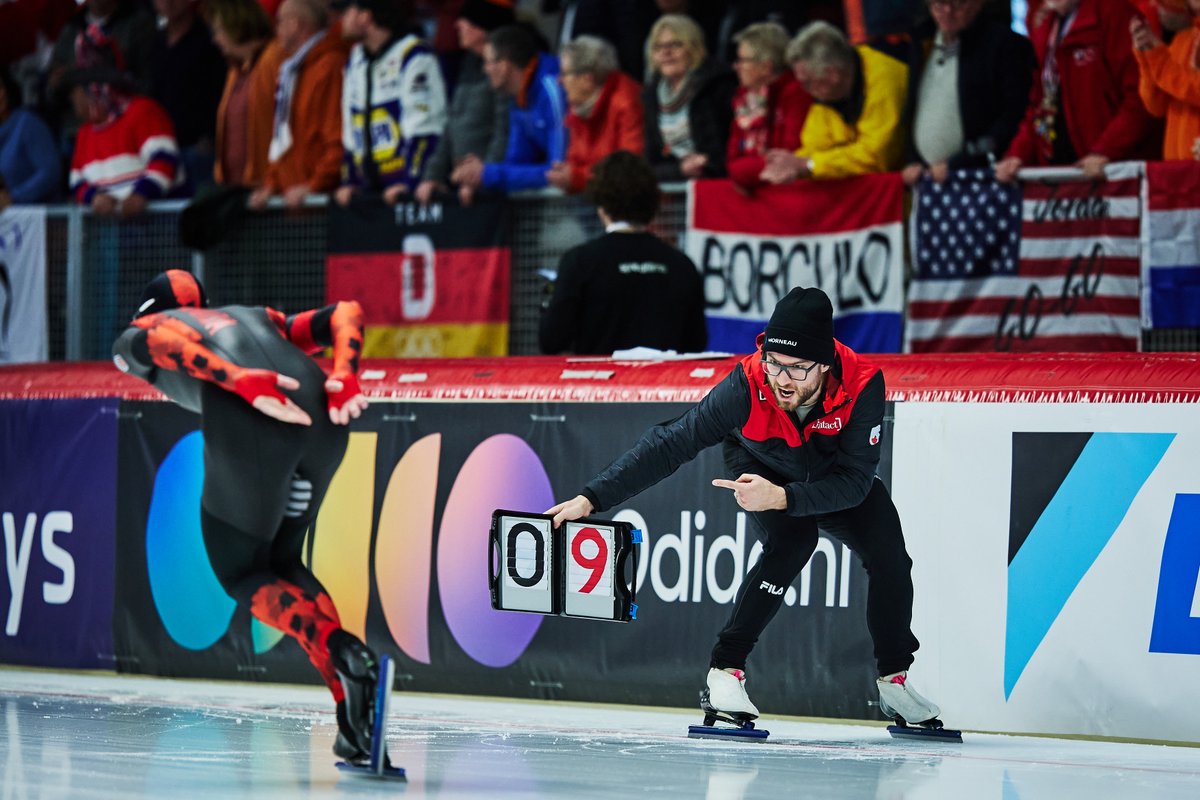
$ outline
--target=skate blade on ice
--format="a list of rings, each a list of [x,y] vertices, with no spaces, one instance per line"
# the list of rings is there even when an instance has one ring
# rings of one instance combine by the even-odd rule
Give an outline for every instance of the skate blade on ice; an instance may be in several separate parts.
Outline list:
[[[725,740],[734,739],[757,741],[763,741],[767,739],[770,731],[755,728],[752,722],[746,722],[740,727],[735,727],[704,725],[691,725],[688,729],[688,738],[721,739]]]
[[[372,732],[370,757],[368,763],[358,764],[342,761],[336,763],[337,768],[346,773],[368,777],[395,780],[406,780],[405,769],[391,766],[387,757],[386,738],[386,726],[390,703],[391,689],[394,681],[395,667],[394,661],[385,654],[380,661],[380,675],[376,690],[374,722]]]
[[[891,736],[898,739],[911,739],[925,741],[939,741],[951,743],[962,743],[961,731],[957,730],[944,728],[939,720],[934,720],[932,724],[927,724],[919,726],[913,726],[905,724],[890,725],[887,729]]]

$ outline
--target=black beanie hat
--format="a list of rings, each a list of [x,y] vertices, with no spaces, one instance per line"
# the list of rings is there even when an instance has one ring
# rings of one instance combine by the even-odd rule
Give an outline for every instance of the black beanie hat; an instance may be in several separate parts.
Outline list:
[[[831,301],[821,289],[796,287],[778,302],[765,329],[765,336],[762,346],[764,352],[775,352],[828,365],[834,364],[834,337]]]
[[[202,308],[207,306],[207,297],[203,287],[192,274],[183,270],[173,269],[159,274],[146,285],[137,311],[134,316],[135,319],[148,315],[180,307]]]
[[[510,0],[466,0],[459,16],[485,31],[490,32],[515,22],[514,3]]]

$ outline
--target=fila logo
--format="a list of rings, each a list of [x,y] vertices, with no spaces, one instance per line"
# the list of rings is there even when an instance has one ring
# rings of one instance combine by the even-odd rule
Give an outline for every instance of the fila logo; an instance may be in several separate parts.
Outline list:
[[[813,423],[812,428],[815,431],[840,431],[842,427],[842,423],[839,417],[832,420],[819,420]]]
[[[778,587],[764,580],[760,585],[759,589],[765,590],[772,595],[782,595],[784,591],[784,587]]]

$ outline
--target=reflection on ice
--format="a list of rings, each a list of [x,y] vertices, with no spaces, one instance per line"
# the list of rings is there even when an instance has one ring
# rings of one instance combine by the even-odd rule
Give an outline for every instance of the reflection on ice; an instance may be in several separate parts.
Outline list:
[[[393,761],[408,770],[408,784],[379,783],[338,773],[330,749],[336,727],[323,688],[177,681],[87,674],[0,670],[2,798],[121,798],[243,795],[257,798],[403,795],[407,798],[533,798],[637,796],[723,800],[793,796],[840,798],[1090,798],[1194,798],[1200,781],[1200,749],[967,734],[962,745],[893,741],[882,726],[819,724],[770,719],[771,739],[766,743],[689,740],[685,735],[691,712],[396,694],[389,736]]]

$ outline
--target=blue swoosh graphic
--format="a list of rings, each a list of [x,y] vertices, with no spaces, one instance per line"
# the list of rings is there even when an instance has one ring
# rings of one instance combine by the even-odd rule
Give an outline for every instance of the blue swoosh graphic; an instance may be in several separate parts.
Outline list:
[[[1112,537],[1141,488],[1156,467],[1177,434],[1119,433],[1094,433],[1009,566],[1004,680],[1006,700],[1073,591]]]

